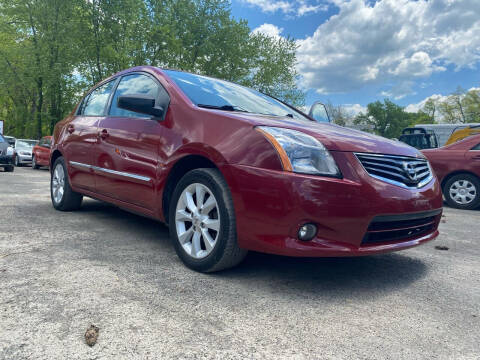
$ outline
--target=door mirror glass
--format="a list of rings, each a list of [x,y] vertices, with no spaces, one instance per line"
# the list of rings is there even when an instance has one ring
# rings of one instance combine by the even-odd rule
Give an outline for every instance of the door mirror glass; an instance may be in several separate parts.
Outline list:
[[[330,123],[330,119],[329,118],[328,113],[324,104],[319,102],[315,102],[312,106],[309,113],[309,116],[318,122],[323,123]]]
[[[118,108],[119,108],[139,113],[153,116],[158,118],[163,116],[163,108],[155,106],[155,98],[149,96],[141,95],[127,95],[125,96],[118,96]]]

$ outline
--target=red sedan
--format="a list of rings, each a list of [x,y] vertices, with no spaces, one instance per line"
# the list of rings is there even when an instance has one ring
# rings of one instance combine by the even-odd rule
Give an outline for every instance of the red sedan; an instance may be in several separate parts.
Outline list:
[[[442,186],[444,196],[448,204],[453,207],[463,209],[474,209],[480,206],[480,135],[475,135],[445,147],[435,149],[423,150],[423,152],[430,162]]]
[[[184,72],[148,67],[136,67],[116,74],[98,84],[87,94],[74,111],[55,127],[51,156],[51,197],[54,208],[64,211],[78,209],[84,196],[89,196],[168,223],[172,240],[178,255],[187,266],[198,271],[209,272],[224,269],[238,264],[249,250],[292,256],[355,256],[395,251],[415,246],[435,238],[442,209],[441,189],[422,154],[412,147],[383,138],[325,123],[318,123],[294,108],[252,89],[217,79]]]
[[[49,166],[50,162],[50,150],[51,146],[52,136],[46,136],[42,137],[38,144],[33,147],[32,154],[32,169],[38,169],[42,166]]]

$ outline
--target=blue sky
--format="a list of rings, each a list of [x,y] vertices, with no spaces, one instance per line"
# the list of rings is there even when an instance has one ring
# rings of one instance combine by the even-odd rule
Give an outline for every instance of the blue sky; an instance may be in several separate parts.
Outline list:
[[[370,102],[387,97],[410,110],[417,110],[429,96],[444,96],[456,90],[458,85],[466,89],[480,86],[480,0],[279,0],[232,0],[232,12],[234,17],[247,20],[252,31],[260,31],[273,36],[290,36],[298,42],[299,48],[297,52],[298,65],[297,69],[301,76],[300,84],[307,92],[307,106],[316,100],[330,101],[335,104],[344,104],[356,112]]]

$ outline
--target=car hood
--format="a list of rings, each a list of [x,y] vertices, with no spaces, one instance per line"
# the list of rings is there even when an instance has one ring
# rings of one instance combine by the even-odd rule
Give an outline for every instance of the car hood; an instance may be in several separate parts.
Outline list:
[[[255,114],[232,113],[233,116],[249,122],[254,126],[267,126],[287,128],[303,132],[309,134],[317,139],[329,150],[336,151],[359,152],[398,155],[416,157],[423,157],[418,150],[408,145],[401,142],[388,139],[361,131],[331,124],[297,120],[287,117],[268,116]]]

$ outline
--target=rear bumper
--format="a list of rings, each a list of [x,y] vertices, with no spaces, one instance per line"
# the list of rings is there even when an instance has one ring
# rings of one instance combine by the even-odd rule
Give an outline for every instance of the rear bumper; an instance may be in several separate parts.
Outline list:
[[[396,251],[409,248],[431,240],[438,236],[438,226],[441,217],[442,201],[440,186],[436,178],[421,189],[407,189],[386,183],[371,177],[363,169],[352,153],[332,152],[343,175],[343,179],[295,174],[281,171],[260,169],[242,165],[230,165],[225,173],[231,189],[235,207],[239,245],[250,250],[292,256],[357,256]],[[315,223],[318,228],[317,236],[313,240],[306,242],[297,239],[298,228],[305,223]],[[384,227],[385,233],[378,235],[379,228],[372,227],[380,217],[390,216],[397,217],[390,227]],[[405,223],[398,217],[408,214],[412,220]],[[368,241],[367,235],[376,231],[377,235],[370,235],[376,241]],[[392,236],[396,230],[403,232],[401,237]],[[415,217],[420,223],[414,222]]]
[[[13,156],[9,155],[0,155],[0,166],[11,165],[13,164]]]

